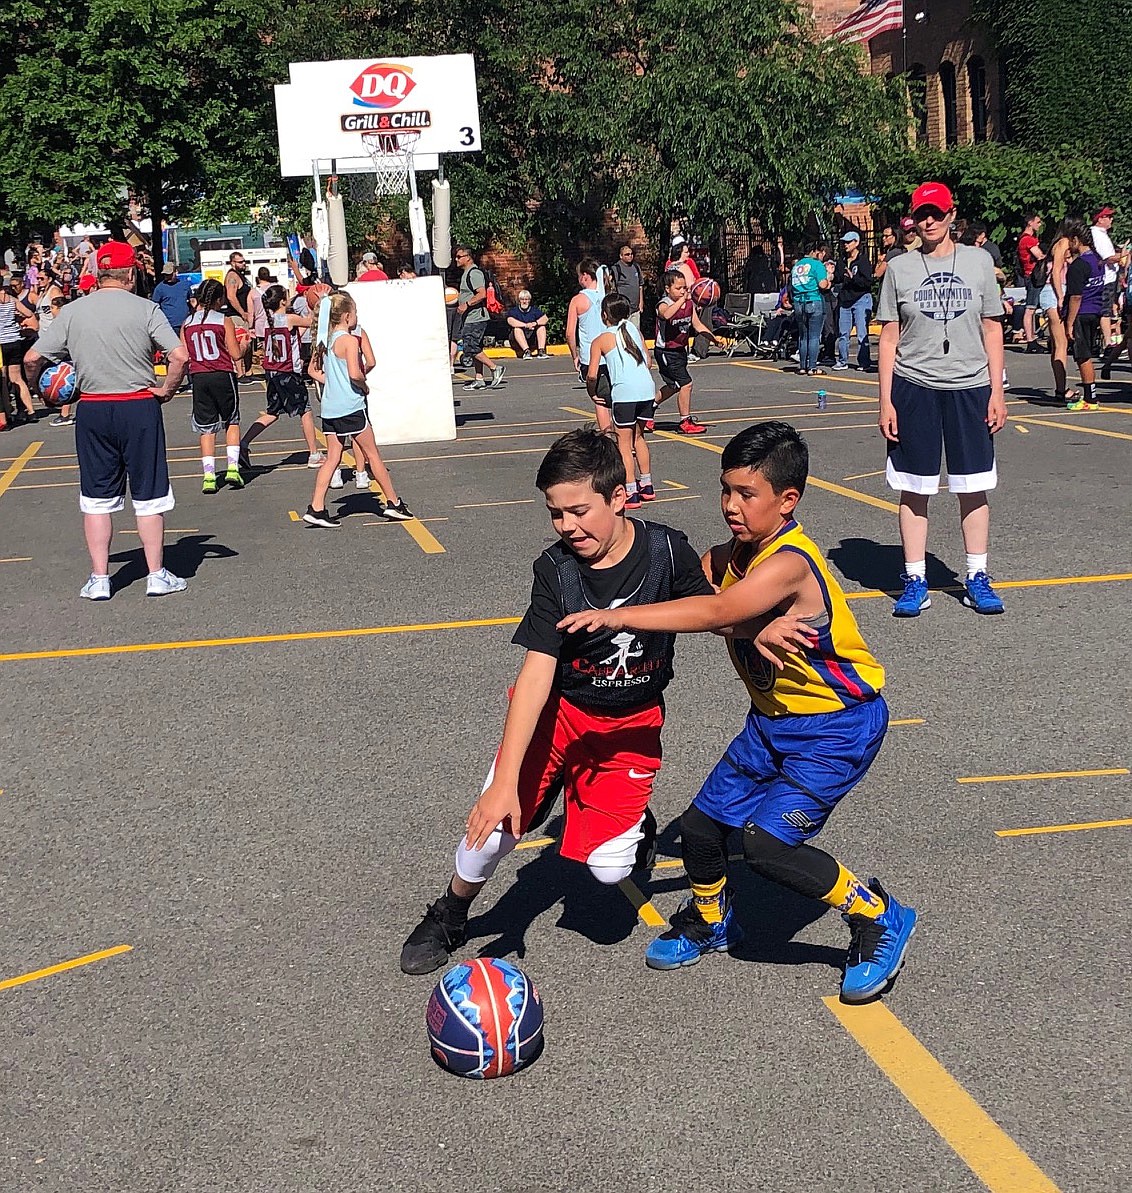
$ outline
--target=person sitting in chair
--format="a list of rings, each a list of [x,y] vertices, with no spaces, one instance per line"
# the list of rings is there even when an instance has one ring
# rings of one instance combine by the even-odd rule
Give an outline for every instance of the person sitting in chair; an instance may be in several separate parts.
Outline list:
[[[509,337],[512,346],[519,358],[546,357],[548,318],[542,310],[532,305],[532,297],[530,292],[524,289],[518,293],[518,305],[509,309],[506,313],[506,320],[510,330]]]

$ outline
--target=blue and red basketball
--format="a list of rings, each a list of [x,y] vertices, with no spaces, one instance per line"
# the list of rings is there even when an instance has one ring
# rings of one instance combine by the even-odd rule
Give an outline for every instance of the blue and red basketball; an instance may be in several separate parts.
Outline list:
[[[543,1008],[536,988],[521,969],[505,960],[491,957],[470,959],[452,966],[443,976],[430,997],[426,1015],[426,1025],[432,1054],[438,1063],[451,1072],[468,1078],[490,1079],[512,1074],[538,1058],[543,1042]]]
[[[695,282],[691,289],[691,298],[696,305],[702,307],[712,306],[719,301],[721,292],[718,283],[710,277],[702,277]]]
[[[64,406],[74,399],[76,384],[74,369],[70,363],[62,362],[50,366],[41,373],[39,380],[39,391],[46,405],[53,408]]]

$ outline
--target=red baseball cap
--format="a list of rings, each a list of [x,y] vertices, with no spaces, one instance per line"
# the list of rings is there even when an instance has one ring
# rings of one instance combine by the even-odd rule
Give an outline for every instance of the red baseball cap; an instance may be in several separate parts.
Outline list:
[[[932,206],[945,213],[950,212],[954,207],[954,200],[950,189],[944,184],[937,182],[927,182],[922,184],[913,192],[910,208],[913,213],[923,207]]]
[[[137,259],[133,247],[126,243],[118,241],[110,240],[98,247],[96,258],[97,264],[100,269],[119,269],[137,265]]]
[[[901,218],[900,223],[900,227],[903,232],[913,231],[915,228],[915,222],[909,215]]]
[[[1097,212],[1094,218],[1098,219],[1107,216],[1114,216],[1116,212],[1115,208],[1110,205],[1105,205]]]
[[[97,277],[92,274],[85,274],[78,280],[78,288],[81,292],[86,293],[97,287]]]

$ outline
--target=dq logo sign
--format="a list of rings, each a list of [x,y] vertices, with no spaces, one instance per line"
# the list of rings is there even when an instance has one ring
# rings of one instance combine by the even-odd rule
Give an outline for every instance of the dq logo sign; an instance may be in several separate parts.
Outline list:
[[[355,105],[369,108],[386,109],[395,107],[406,99],[417,85],[412,78],[412,68],[388,63],[376,63],[368,66],[349,87],[356,97],[353,101]]]

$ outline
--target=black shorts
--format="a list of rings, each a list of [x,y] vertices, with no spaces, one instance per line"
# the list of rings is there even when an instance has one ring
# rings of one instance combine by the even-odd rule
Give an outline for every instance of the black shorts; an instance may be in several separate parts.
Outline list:
[[[462,320],[456,308],[456,304],[446,305],[446,319],[448,335],[450,343],[454,344],[458,342],[460,333]]]
[[[282,415],[301,416],[309,410],[309,394],[305,383],[299,374],[288,372],[266,372],[266,390],[267,396],[266,413],[278,417]]]
[[[192,391],[192,406],[191,425],[197,434],[217,433],[221,430],[240,423],[239,397],[236,374],[228,372],[201,372],[191,375]]]
[[[77,403],[75,440],[80,472],[80,507],[83,513],[115,513],[123,508],[128,479],[135,514],[143,516],[169,512],[175,505],[168,471],[162,411],[156,399],[102,401],[89,397]]]
[[[1093,354],[1095,339],[1099,329],[1101,316],[1097,314],[1079,314],[1074,319],[1072,350],[1074,361],[1079,365],[1091,359]]]
[[[660,375],[666,387],[683,388],[692,384],[692,379],[688,370],[688,353],[686,349],[658,348],[654,348],[654,355]]]
[[[6,342],[0,345],[0,353],[2,353],[3,363],[5,367],[22,364],[27,353],[34,343],[34,339],[22,337],[16,340]]]
[[[484,340],[490,320],[482,320],[469,322],[465,319],[462,329],[462,351],[467,354],[476,355],[482,352]]]
[[[1105,318],[1111,316],[1116,297],[1116,282],[1114,281],[1105,284],[1102,291],[1102,303],[1103,305],[1102,314]]]
[[[898,491],[932,496],[939,492],[941,467],[945,450],[949,491],[956,493],[974,493],[991,491],[998,485],[993,439],[986,421],[991,390],[990,385],[954,390],[935,390],[894,375],[892,385],[892,401],[896,412],[899,443],[888,442],[886,476],[889,487]]]
[[[596,381],[596,392],[592,399],[595,405],[609,409],[611,404],[611,382],[607,366],[603,362],[598,369]],[[587,379],[588,371],[588,365],[579,365],[579,376],[583,383],[588,385]]]
[[[367,412],[363,409],[335,418],[322,418],[322,428],[325,434],[332,434],[339,438],[356,435],[364,431],[368,425]]]
[[[614,426],[623,429],[633,427],[639,422],[643,422],[653,418],[655,410],[654,400],[650,398],[644,401],[623,403],[617,402],[612,403],[612,415]]]

